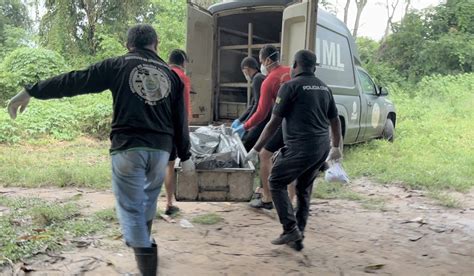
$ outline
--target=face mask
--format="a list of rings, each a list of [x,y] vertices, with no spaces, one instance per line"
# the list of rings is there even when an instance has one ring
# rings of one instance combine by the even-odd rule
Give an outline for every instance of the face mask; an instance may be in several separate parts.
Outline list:
[[[246,74],[245,75],[245,79],[249,82],[253,81],[252,80],[252,78]]]
[[[266,66],[262,63],[260,69],[262,74],[266,76],[268,75],[268,71],[267,66],[269,67],[277,62],[278,61],[273,61],[273,62]],[[277,52],[275,52],[273,53],[267,57],[267,59],[279,53]]]
[[[268,71],[266,67],[266,65],[265,67],[262,63],[261,65],[260,70],[263,75],[266,76],[268,75]]]

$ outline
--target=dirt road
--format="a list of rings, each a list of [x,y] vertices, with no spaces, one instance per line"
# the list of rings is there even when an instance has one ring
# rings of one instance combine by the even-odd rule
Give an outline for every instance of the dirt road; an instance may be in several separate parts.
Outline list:
[[[351,184],[351,189],[367,196],[381,198],[384,204],[380,206],[365,206],[359,202],[344,200],[313,200],[310,219],[306,234],[305,249],[298,253],[285,246],[272,246],[269,241],[280,234],[281,229],[274,214],[259,213],[249,209],[246,204],[216,203],[178,203],[183,213],[176,223],[170,223],[163,220],[155,221],[153,228],[154,235],[159,245],[160,263],[160,275],[364,275],[368,273],[379,275],[474,275],[474,192],[462,196],[464,209],[447,209],[437,205],[418,191],[410,191],[401,187],[376,184],[363,178]],[[35,269],[26,275],[133,275],[136,271],[132,252],[124,247],[120,241],[96,236],[88,247],[61,252],[56,255],[44,256],[28,261],[30,267]],[[34,189],[0,188],[1,193],[13,196],[33,196],[52,200],[71,197],[79,191],[72,189]],[[82,206],[90,206],[83,209],[84,213],[112,207],[114,202],[111,192],[86,191],[79,201]],[[178,221],[183,218],[190,220],[197,215],[216,211],[223,218],[223,222],[211,226],[196,225],[192,228],[182,228]],[[9,269],[5,268],[2,274],[9,275]]]

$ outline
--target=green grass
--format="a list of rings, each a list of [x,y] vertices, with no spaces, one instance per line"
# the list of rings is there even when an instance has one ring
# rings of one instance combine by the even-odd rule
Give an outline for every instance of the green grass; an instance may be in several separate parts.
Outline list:
[[[81,207],[74,203],[51,202],[35,198],[16,198],[0,196],[0,206],[7,207],[9,210],[0,217],[0,260],[0,266],[5,263],[7,259],[14,262],[47,251],[55,251],[64,247],[68,239],[91,235],[97,232],[104,232],[116,230],[116,225],[111,227],[106,219],[111,219],[110,210],[105,211],[101,211],[92,216],[82,217],[79,211]]]
[[[219,223],[223,221],[223,219],[222,217],[215,213],[209,213],[205,214],[199,215],[193,218],[192,221],[193,223],[205,225],[213,225]]]
[[[451,190],[466,192],[474,187],[474,107],[474,74],[426,78],[416,88],[409,90],[392,89],[392,98],[396,104],[398,112],[396,135],[396,140],[393,144],[383,141],[375,141],[355,146],[345,147],[345,167],[352,178],[366,176],[385,183],[395,182],[401,182],[413,188],[424,189],[432,191]]]
[[[462,207],[462,203],[453,196],[448,193],[441,191],[429,191],[428,196],[434,199],[442,206],[450,208],[460,208]]]
[[[375,197],[370,197],[353,191],[347,186],[343,184],[337,183],[329,183],[321,181],[314,187],[316,187],[313,192],[313,197],[323,199],[344,199],[353,201],[360,202],[364,208],[368,209],[379,210],[384,210],[384,202],[382,199]]]
[[[70,142],[61,142],[54,140],[39,140],[34,144],[0,145],[0,185],[7,186],[39,187],[44,186],[73,187],[88,187],[102,189],[110,187],[111,180],[110,161],[108,153],[109,142],[81,138]]]

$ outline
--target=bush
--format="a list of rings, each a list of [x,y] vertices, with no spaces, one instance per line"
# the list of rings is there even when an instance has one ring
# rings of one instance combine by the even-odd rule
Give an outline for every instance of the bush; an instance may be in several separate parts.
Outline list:
[[[8,99],[13,95],[18,92],[21,86],[34,83],[42,79],[48,78],[63,72],[68,68],[63,57],[54,51],[40,48],[24,48],[20,48],[7,55],[0,67],[0,75],[1,79],[0,84],[0,100],[3,102]]]

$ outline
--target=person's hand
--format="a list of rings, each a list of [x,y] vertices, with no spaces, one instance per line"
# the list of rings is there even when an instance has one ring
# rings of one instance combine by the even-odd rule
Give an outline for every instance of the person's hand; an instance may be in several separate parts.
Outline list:
[[[187,175],[194,174],[195,172],[195,165],[191,158],[187,160],[182,162],[181,164],[182,170],[184,174],[189,174]]]
[[[258,162],[258,158],[259,152],[252,148],[250,152],[246,155],[245,159],[245,163],[246,162],[250,161],[255,164]]]
[[[339,147],[331,147],[331,149],[329,153],[328,160],[329,161],[335,161],[339,160],[343,158],[343,155]]]
[[[241,139],[242,139],[242,138],[244,135],[246,130],[245,129],[243,124],[239,125],[236,129],[233,129],[233,133],[236,134],[234,133],[238,134]]]
[[[238,127],[242,124],[239,119],[238,119],[234,120],[234,121],[231,126],[232,129],[236,129]]]
[[[7,109],[10,116],[13,121],[17,116],[18,108],[20,108],[20,113],[24,112],[28,104],[31,97],[25,90],[23,90],[15,96],[9,101]]]

